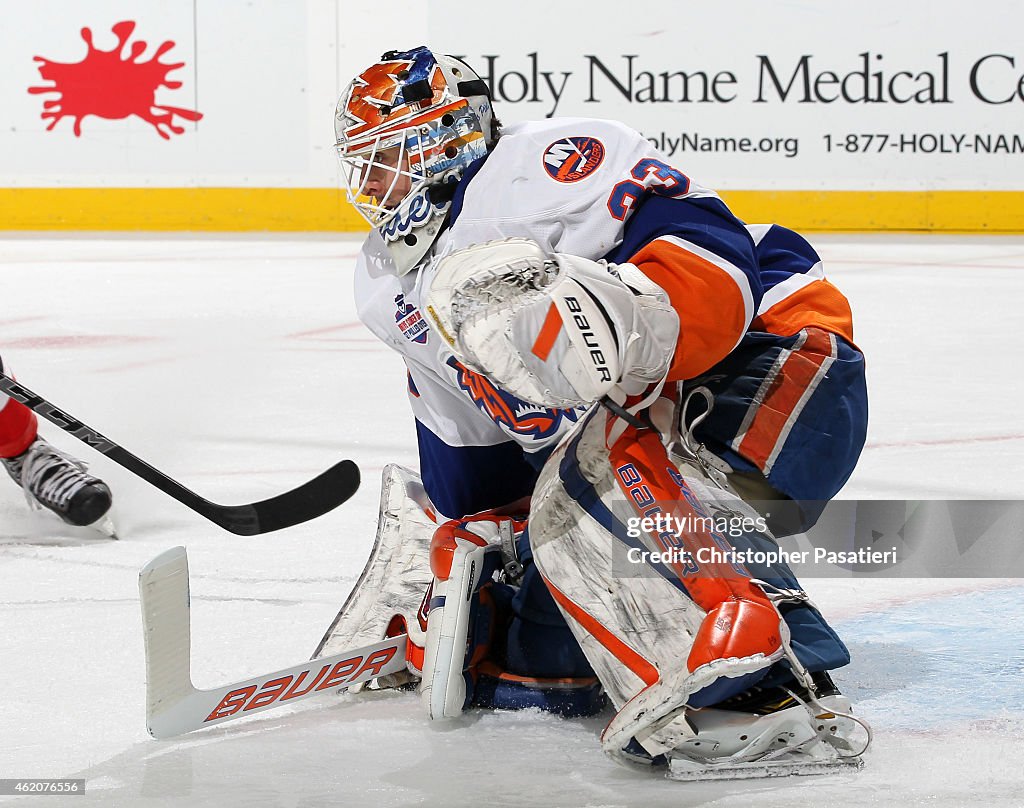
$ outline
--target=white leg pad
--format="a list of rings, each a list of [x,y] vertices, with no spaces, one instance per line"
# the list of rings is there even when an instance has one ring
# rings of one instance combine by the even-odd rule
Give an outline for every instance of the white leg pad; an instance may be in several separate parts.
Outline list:
[[[722,677],[734,678],[766,668],[782,657],[783,652],[714,660],[691,672],[686,664],[697,633],[707,613],[691,599],[674,575],[645,570],[640,574],[627,563],[613,569],[613,556],[623,557],[625,549],[594,515],[603,508],[606,517],[611,503],[625,504],[625,495],[614,480],[605,445],[605,419],[600,412],[557,449],[543,469],[533,497],[530,519],[531,544],[536,564],[546,580],[570,626],[618,712],[604,732],[602,744],[613,755],[637,736],[645,736],[685,705],[688,697]],[[584,507],[569,492],[582,478],[600,501]],[[561,468],[568,453],[567,472],[576,467],[576,480],[562,480]],[[673,731],[692,734],[684,721]],[[703,483],[695,480],[691,490],[705,490]],[[620,517],[627,511],[615,508]],[[734,507],[744,507],[737,498]],[[694,474],[688,467],[683,476]]]
[[[314,657],[333,654],[383,639],[393,616],[403,616],[411,633],[416,631],[418,610],[432,578],[429,563],[430,540],[435,528],[434,511],[416,473],[392,463],[386,467],[383,474],[377,535],[369,560],[347,599],[314,653]]]
[[[613,545],[617,540],[569,495],[558,473],[568,445],[564,443],[546,463],[535,491],[530,516],[531,545],[536,565],[550,586],[576,607],[570,611],[558,603],[614,705],[619,709],[657,678],[683,668],[705,613],[677,585],[661,576],[626,576],[613,569]],[[603,446],[603,422],[600,418],[589,421],[576,449],[580,473],[594,483],[603,501],[622,496],[611,474]],[[611,637],[620,644],[631,664],[627,664],[607,646]]]

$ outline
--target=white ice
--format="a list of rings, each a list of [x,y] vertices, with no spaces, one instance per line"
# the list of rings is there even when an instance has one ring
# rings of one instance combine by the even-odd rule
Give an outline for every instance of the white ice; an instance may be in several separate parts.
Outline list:
[[[355,240],[336,237],[22,237],[0,238],[0,353],[25,384],[204,496],[222,503],[251,502],[294,487],[345,456],[363,468],[363,487],[351,501],[322,518],[280,533],[246,539],[227,534],[54,428],[41,427],[48,439],[86,460],[114,488],[119,542],[105,540],[27,508],[19,488],[0,479],[0,778],[86,778],[85,797],[49,797],[45,804],[223,806],[417,805],[618,806],[1024,805],[1024,581],[1003,579],[858,581],[808,580],[808,589],[854,650],[854,663],[836,676],[877,732],[865,769],[857,774],[718,784],[680,784],[616,767],[599,752],[597,736],[606,718],[569,721],[535,713],[475,713],[451,727],[428,727],[414,695],[326,696],[171,741],[155,742],[145,733],[143,655],[136,575],[144,563],[170,546],[187,545],[192,570],[193,678],[203,688],[288,666],[309,657],[362,567],[374,533],[380,471],[389,461],[416,467],[402,363],[357,323],[350,291]],[[843,498],[1019,498],[1024,475],[1024,384],[1020,330],[1024,288],[1024,239],[991,236],[815,236],[830,276],[854,304],[858,343],[868,357],[872,415],[868,445]]]

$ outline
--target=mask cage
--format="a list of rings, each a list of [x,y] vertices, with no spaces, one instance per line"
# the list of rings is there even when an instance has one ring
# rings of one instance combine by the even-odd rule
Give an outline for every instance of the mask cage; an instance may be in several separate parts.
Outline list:
[[[409,229],[401,223],[388,226],[404,212],[421,211],[431,203],[429,189],[442,183],[454,172],[460,172],[487,152],[486,140],[477,115],[467,101],[461,99],[438,108],[428,110],[397,128],[393,126],[382,132],[353,141],[342,139],[336,145],[345,178],[347,199],[371,226],[379,229],[388,241],[402,237]],[[366,192],[366,185],[374,168],[391,177],[387,187],[378,197],[370,197]],[[402,200],[390,206],[385,203],[397,187],[402,177],[410,178],[410,190]],[[444,194],[437,194],[432,206],[447,208],[447,200]],[[397,155],[383,155],[396,149]]]

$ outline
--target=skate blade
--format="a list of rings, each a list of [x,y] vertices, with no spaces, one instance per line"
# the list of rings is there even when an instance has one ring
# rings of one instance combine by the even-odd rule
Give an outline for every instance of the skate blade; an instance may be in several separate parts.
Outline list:
[[[718,764],[710,764],[676,758],[669,758],[669,770],[665,777],[672,780],[691,781],[737,780],[802,775],[822,775],[856,771],[863,767],[864,763],[861,757],[830,760],[782,761],[758,761],[746,763]]]
[[[114,522],[108,512],[108,514],[90,525],[86,528],[95,531],[112,540],[119,540]]]

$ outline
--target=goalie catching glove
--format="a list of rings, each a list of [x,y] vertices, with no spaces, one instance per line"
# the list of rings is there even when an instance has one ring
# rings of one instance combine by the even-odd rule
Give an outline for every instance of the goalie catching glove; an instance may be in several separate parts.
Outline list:
[[[537,405],[565,408],[593,404],[618,385],[633,394],[666,376],[675,348],[680,322],[664,291],[631,264],[613,265],[567,254],[547,255],[537,243],[523,238],[507,238],[461,249],[439,260],[427,297],[427,312],[459,360],[487,376],[509,393]]]

